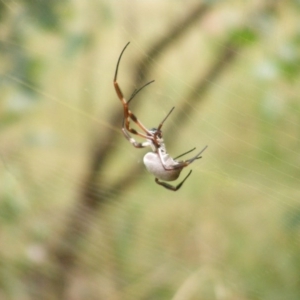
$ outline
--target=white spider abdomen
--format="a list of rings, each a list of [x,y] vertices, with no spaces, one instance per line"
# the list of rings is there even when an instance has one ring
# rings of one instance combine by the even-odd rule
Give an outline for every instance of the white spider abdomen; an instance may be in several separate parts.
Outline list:
[[[166,170],[163,166],[159,156],[157,153],[149,152],[144,156],[143,161],[148,171],[152,174],[157,178],[161,180],[168,181],[172,181],[176,180],[179,176],[182,170],[182,168],[180,168],[172,170],[171,168],[175,165],[177,164],[177,162],[173,160],[170,156],[166,154],[163,158],[165,165],[166,168],[170,168],[170,170]]]

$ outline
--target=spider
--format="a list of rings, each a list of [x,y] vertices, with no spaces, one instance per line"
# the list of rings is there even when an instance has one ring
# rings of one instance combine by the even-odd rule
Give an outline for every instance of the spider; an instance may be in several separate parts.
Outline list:
[[[129,108],[129,103],[142,89],[153,82],[154,80],[147,83],[140,88],[134,91],[128,101],[125,98],[117,81],[118,71],[121,59],[124,52],[130,42],[128,42],[123,49],[118,59],[113,82],[116,93],[122,103],[124,111],[124,115],[122,127],[122,131],[126,139],[136,148],[140,148],[151,147],[152,151],[145,154],[143,161],[147,170],[155,176],[155,182],[160,185],[169,190],[178,191],[193,171],[191,169],[186,176],[178,185],[174,186],[164,181],[173,181],[177,179],[183,169],[189,165],[195,160],[201,158],[201,155],[207,147],[206,145],[198,154],[187,160],[179,161],[177,159],[195,150],[197,148],[194,148],[174,158],[171,157],[166,150],[166,147],[163,140],[162,127],[164,123],[173,111],[175,107],[172,108],[166,116],[159,124],[157,128],[147,129],[131,111]],[[130,134],[131,133],[147,140],[141,143],[136,141]],[[130,127],[130,119],[139,127],[142,132],[136,130]]]

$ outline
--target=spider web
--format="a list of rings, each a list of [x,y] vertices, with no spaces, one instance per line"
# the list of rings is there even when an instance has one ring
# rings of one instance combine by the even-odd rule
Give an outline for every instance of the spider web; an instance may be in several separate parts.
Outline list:
[[[202,11],[194,22],[188,25],[182,21],[199,8],[197,2],[123,1],[53,2],[49,7],[17,1],[11,3],[1,0],[1,50],[4,58],[1,62],[2,96],[0,194],[1,248],[0,297],[15,299],[86,299],[299,299],[299,126],[299,56],[298,7],[295,1],[282,4],[263,2],[202,2]],[[118,81],[127,98],[137,88],[154,78],[154,83],[139,93],[132,102],[132,110],[147,128],[156,127],[174,105],[175,109],[164,126],[164,137],[168,151],[174,157],[195,147],[199,150],[208,145],[203,157],[182,171],[181,179],[192,169],[193,173],[177,193],[170,192],[155,184],[153,176],[143,169],[142,159],[147,150],[134,149],[123,137],[121,131],[122,120],[112,118],[123,109],[113,90],[112,79],[118,56],[127,41],[132,41],[121,60]],[[157,41],[166,41],[159,49]]]

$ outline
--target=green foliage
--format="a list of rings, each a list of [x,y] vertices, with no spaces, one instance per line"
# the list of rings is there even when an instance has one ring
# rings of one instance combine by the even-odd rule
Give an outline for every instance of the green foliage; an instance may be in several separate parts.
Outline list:
[[[70,58],[74,55],[75,55],[81,52],[80,50],[87,49],[93,45],[92,42],[92,37],[89,35],[85,33],[83,34],[71,34],[66,37],[65,45],[66,43],[65,52],[65,57]]]
[[[300,35],[298,32],[294,37],[281,48],[283,48],[277,59],[277,61],[278,65],[283,77],[287,80],[292,83],[296,83],[300,73],[300,55],[299,51],[300,43]]]
[[[12,223],[16,221],[21,212],[20,205],[21,204],[17,203],[12,195],[2,195],[1,199],[0,208],[0,222],[3,222]]]
[[[245,27],[247,28],[236,29],[231,32],[230,37],[231,35],[231,40],[235,45],[239,47],[242,46],[247,46],[254,43],[258,38],[258,33],[253,29],[249,28]]]
[[[24,7],[24,12],[27,18],[32,21],[36,23],[36,25],[43,29],[48,30],[53,30],[57,31],[61,30],[61,22],[62,18],[61,11],[67,1],[65,0],[22,0]]]

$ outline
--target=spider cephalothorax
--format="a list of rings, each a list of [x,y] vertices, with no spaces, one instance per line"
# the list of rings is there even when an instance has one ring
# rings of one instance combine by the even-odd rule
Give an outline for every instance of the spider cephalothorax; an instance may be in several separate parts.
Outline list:
[[[152,151],[145,154],[143,161],[148,171],[154,175],[156,183],[170,190],[177,191],[191,174],[192,169],[187,175],[178,185],[174,186],[164,181],[173,181],[177,179],[183,169],[197,159],[201,158],[200,154],[208,147],[206,146],[196,155],[188,160],[178,161],[178,158],[196,149],[194,148],[174,158],[174,159],[167,153],[163,138],[162,130],[162,126],[174,109],[174,106],[162,121],[157,128],[147,129],[129,109],[129,103],[139,91],[154,81],[150,81],[140,88],[134,91],[128,101],[125,98],[117,81],[117,78],[119,66],[122,56],[129,43],[127,43],[119,56],[115,72],[114,81],[114,86],[119,99],[123,103],[124,115],[122,130],[123,133],[126,138],[134,147],[139,148],[151,147]],[[130,127],[130,120],[134,122],[142,131],[141,133]],[[145,139],[145,142],[137,142],[129,133],[136,135]]]

